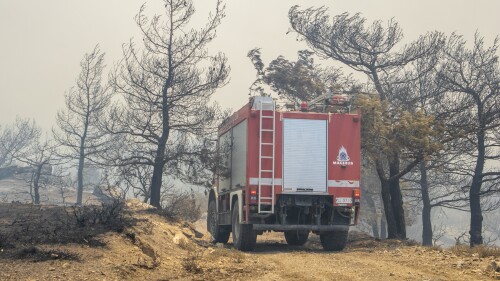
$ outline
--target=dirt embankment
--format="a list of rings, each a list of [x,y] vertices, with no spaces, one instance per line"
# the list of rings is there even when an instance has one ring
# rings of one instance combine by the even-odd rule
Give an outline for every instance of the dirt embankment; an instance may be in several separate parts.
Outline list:
[[[208,235],[202,236],[203,223],[194,225],[170,220],[157,214],[155,210],[137,201],[128,201],[122,209],[104,211],[97,208],[90,208],[85,211],[69,208],[15,204],[0,204],[0,280],[307,280],[500,280],[499,257],[494,257],[495,252],[481,251],[473,254],[457,249],[448,251],[432,248],[426,248],[397,241],[378,241],[358,233],[351,233],[349,246],[344,252],[330,253],[322,251],[318,238],[313,234],[306,245],[302,247],[287,246],[281,233],[271,233],[259,237],[255,252],[243,253],[221,245],[210,245]]]

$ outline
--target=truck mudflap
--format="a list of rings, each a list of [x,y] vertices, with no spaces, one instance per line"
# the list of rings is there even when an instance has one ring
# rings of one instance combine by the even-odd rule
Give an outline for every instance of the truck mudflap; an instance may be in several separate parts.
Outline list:
[[[314,231],[326,232],[331,231],[349,231],[349,225],[294,225],[272,224],[253,224],[253,230],[258,231],[291,231],[295,230]]]

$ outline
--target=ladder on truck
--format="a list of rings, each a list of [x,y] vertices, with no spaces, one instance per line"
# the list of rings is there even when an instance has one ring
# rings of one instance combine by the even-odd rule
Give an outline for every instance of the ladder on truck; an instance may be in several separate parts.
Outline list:
[[[268,100],[259,100],[259,147],[259,160],[258,169],[259,173],[258,178],[258,213],[274,213],[274,197],[275,185],[274,181],[275,177],[274,173],[275,167],[274,154],[275,156],[275,110],[276,110],[274,101],[272,99]],[[270,197],[266,196],[266,197],[261,196],[263,186],[267,186],[270,187],[271,195]],[[263,128],[263,119],[269,119],[272,123],[272,128]],[[263,155],[263,147],[272,147],[272,155]],[[271,161],[271,170],[263,169],[262,161]],[[272,142],[264,142],[263,134],[271,134]],[[263,174],[270,175],[270,182],[263,182]],[[263,210],[262,205],[270,205],[271,209]],[[272,116],[268,114],[272,112]]]

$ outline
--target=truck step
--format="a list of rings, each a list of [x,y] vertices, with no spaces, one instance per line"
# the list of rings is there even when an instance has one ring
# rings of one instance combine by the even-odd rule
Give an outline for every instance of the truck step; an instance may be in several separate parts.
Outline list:
[[[260,205],[263,206],[273,206],[273,203],[271,202],[261,202]],[[262,213],[262,210],[261,211]]]

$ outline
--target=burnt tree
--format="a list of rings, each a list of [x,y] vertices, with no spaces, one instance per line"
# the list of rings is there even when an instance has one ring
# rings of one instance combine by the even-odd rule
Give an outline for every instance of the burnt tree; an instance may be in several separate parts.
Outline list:
[[[65,96],[65,108],[59,111],[56,117],[57,128],[53,130],[54,137],[57,143],[65,149],[60,151],[60,156],[66,159],[77,161],[77,197],[76,204],[81,205],[84,185],[84,169],[86,160],[90,160],[106,150],[110,141],[109,136],[100,126],[101,121],[110,102],[110,93],[107,86],[102,82],[102,74],[104,67],[104,52],[102,54],[97,44],[92,52],[85,54],[80,63],[81,71],[76,81],[76,86],[70,89]]]
[[[401,74],[407,65],[419,59],[434,55],[443,43],[443,39],[441,33],[429,33],[421,37],[416,41],[403,47],[398,51],[394,50],[403,37],[402,30],[394,20],[390,20],[385,27],[381,21],[376,21],[369,26],[365,26],[366,19],[358,14],[351,15],[346,13],[332,17],[328,16],[328,10],[323,7],[300,10],[298,6],[293,6],[289,12],[289,18],[292,28],[319,56],[341,62],[355,71],[365,74],[374,91],[378,94],[380,101],[388,104],[387,108],[398,94],[392,86],[407,82],[407,77]],[[415,151],[408,153],[406,148],[384,149],[380,147],[392,146],[400,141],[393,138],[401,135],[394,131],[386,135],[388,139],[382,140],[373,133],[372,137],[378,138],[377,150],[370,154],[376,167],[382,187],[382,196],[386,218],[389,238],[406,238],[406,227],[401,190],[399,180],[422,160],[425,151],[420,147]],[[397,127],[390,124],[397,124],[403,115],[389,114],[384,119],[389,128]]]
[[[17,118],[13,124],[2,127],[0,127],[0,169],[12,164],[12,159],[13,161],[16,155],[17,155],[27,148],[39,137],[40,133],[40,129],[36,125],[34,121],[27,119]]]
[[[496,38],[491,46],[485,46],[484,38],[476,34],[472,47],[468,48],[465,40],[460,36],[452,35],[446,49],[446,58],[439,72],[440,83],[448,90],[447,98],[450,103],[460,109],[463,119],[461,137],[473,148],[465,154],[474,161],[473,167],[465,173],[471,178],[469,187],[468,187],[471,217],[470,224],[470,246],[483,244],[482,229],[483,218],[482,211],[482,199],[486,199],[488,194],[499,193],[498,180],[500,173],[498,169],[488,167],[489,162],[500,159],[498,151],[498,139],[494,136],[500,126],[500,69],[498,61],[498,50],[499,38]]]
[[[217,105],[211,103],[210,98],[215,91],[226,84],[228,78],[229,70],[225,56],[220,53],[212,55],[207,52],[207,45],[216,37],[216,29],[224,16],[225,7],[220,0],[216,2],[215,11],[210,14],[205,27],[198,30],[187,27],[195,11],[192,1],[178,0],[164,0],[164,15],[155,15],[150,18],[145,15],[145,6],[142,6],[135,19],[142,34],[143,47],[139,48],[132,42],[123,46],[123,61],[112,74],[111,81],[115,92],[122,94],[123,100],[116,104],[110,114],[109,122],[106,126],[109,131],[126,139],[127,143],[114,157],[114,164],[122,166],[131,165],[148,165],[153,168],[150,183],[150,204],[161,208],[161,193],[164,173],[168,172],[174,178],[189,172],[190,165],[197,156],[202,156],[203,152],[215,145],[201,139],[213,133],[219,122],[220,110]]]

